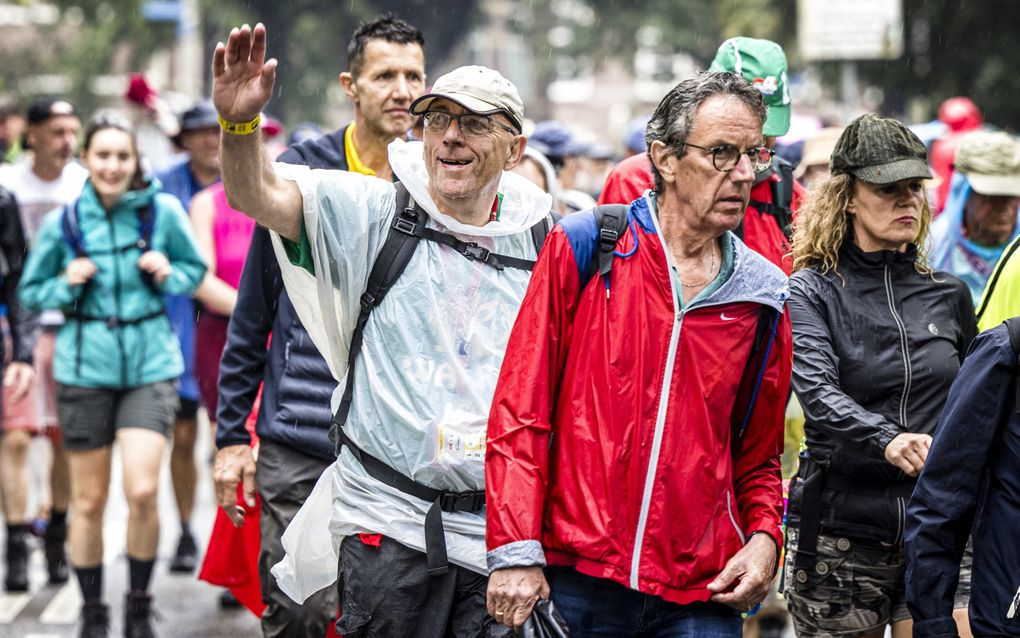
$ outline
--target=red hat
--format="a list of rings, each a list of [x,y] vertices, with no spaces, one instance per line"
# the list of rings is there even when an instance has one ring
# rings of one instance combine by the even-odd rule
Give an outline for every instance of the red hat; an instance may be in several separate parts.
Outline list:
[[[149,85],[143,73],[134,73],[129,76],[128,87],[124,98],[130,102],[152,109],[154,99],[159,95],[158,91]]]

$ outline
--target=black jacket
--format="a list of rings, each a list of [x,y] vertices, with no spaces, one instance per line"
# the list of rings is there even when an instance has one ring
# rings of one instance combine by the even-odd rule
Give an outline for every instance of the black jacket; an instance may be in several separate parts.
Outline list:
[[[957,637],[956,627],[951,616],[961,557],[973,524],[974,556],[969,614],[975,636],[1020,636],[1020,498],[1020,414],[1015,403],[1015,386],[1020,367],[1004,324],[986,331],[976,338],[945,405],[934,442],[908,507],[906,545],[908,563],[906,581],[908,605],[914,619],[914,636]],[[1013,618],[1006,617],[1013,604]]]
[[[229,323],[227,340],[220,366],[216,443],[218,448],[251,442],[245,426],[260,384],[264,381],[262,401],[256,424],[258,437],[328,461],[335,459],[334,448],[327,435],[331,420],[330,398],[337,383],[300,321],[283,285],[281,273],[267,229],[256,227],[239,284],[237,304]],[[277,160],[316,168],[347,169],[344,141],[345,128],[331,134],[293,146]],[[271,332],[273,341],[267,350],[266,343]]]
[[[17,288],[22,272],[27,251],[26,242],[17,202],[12,193],[0,187],[0,288],[3,294],[0,302],[6,306],[10,333],[13,347],[12,360],[31,364],[33,360],[32,354],[38,329],[38,323],[35,316],[24,309],[18,299]],[[0,366],[4,359],[4,343],[0,338]]]
[[[867,538],[902,541],[903,507],[914,480],[884,459],[885,448],[899,432],[933,434],[948,391],[977,328],[967,286],[951,274],[920,275],[914,268],[915,248],[903,253],[891,251],[864,253],[850,240],[840,252],[837,270],[824,275],[810,268],[792,275],[789,305],[794,333],[793,387],[804,410],[808,459],[828,470],[827,486],[848,485],[865,494],[879,494],[892,487],[900,502],[881,496],[874,502],[827,490],[826,509],[832,509],[821,516],[824,529],[849,522],[860,524],[857,529],[837,531]],[[795,485],[791,495],[791,518],[795,519],[799,496]]]

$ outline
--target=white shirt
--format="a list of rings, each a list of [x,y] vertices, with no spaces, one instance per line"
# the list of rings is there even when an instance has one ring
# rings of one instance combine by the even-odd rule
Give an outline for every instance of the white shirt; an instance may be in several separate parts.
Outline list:
[[[69,162],[56,180],[48,181],[41,179],[32,169],[32,158],[28,156],[13,164],[0,164],[0,185],[13,193],[18,203],[27,244],[30,246],[47,213],[54,209],[65,205],[75,200],[81,193],[89,172],[75,161]],[[60,311],[50,310],[42,312],[39,322],[44,326],[58,326],[63,324],[63,316]]]

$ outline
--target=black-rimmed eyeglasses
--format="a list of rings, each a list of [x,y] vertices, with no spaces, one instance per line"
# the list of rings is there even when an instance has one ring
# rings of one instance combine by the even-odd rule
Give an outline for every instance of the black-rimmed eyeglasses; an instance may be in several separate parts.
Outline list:
[[[738,165],[741,155],[745,155],[750,159],[751,165],[755,173],[761,173],[768,169],[775,154],[773,150],[763,146],[755,147],[742,151],[732,145],[722,145],[710,148],[685,142],[685,146],[701,150],[711,155],[714,168],[721,172],[728,172]]]
[[[457,119],[460,129],[464,134],[472,136],[480,136],[490,133],[497,127],[504,129],[512,134],[517,135],[517,131],[498,122],[488,116],[466,113],[460,115],[442,111],[429,111],[423,114],[426,129],[441,132],[446,131],[452,121]]]

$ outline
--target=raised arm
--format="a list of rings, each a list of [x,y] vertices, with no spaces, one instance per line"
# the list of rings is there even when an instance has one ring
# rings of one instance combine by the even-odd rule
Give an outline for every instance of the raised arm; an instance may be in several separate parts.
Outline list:
[[[221,136],[221,160],[223,180],[230,205],[268,228],[293,241],[299,241],[302,227],[302,198],[296,183],[277,177],[263,148],[260,135],[223,132]],[[213,102],[222,119],[232,123],[250,123],[262,112],[272,95],[277,63],[276,59],[266,60],[266,29],[260,22],[253,30],[247,25],[232,30],[226,43],[217,43],[213,58]]]

